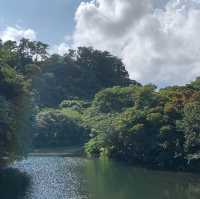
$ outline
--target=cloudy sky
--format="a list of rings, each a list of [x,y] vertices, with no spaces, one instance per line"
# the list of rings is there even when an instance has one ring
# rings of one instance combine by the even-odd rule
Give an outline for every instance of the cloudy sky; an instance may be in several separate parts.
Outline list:
[[[153,83],[162,86],[176,84],[180,85],[188,82],[200,75],[200,0],[41,0],[0,0],[0,38],[4,41],[9,39],[14,40],[18,40],[22,37],[26,37],[33,40],[37,39],[51,44],[51,52],[64,53],[68,48],[72,48],[83,45],[88,46],[103,50],[107,50],[122,58],[132,78],[144,83]]]

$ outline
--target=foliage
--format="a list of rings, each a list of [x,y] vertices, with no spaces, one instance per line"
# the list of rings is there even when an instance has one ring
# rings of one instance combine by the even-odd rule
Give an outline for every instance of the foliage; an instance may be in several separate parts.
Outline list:
[[[120,112],[129,107],[135,106],[134,105],[134,92],[137,88],[138,87],[131,86],[129,87],[124,88],[122,87],[115,87],[106,89],[101,91],[102,92],[97,93],[93,101],[92,106],[99,112],[105,113]]]
[[[44,59],[46,55],[46,46],[40,42],[32,42],[23,38],[19,43],[13,41],[9,41],[5,42],[0,41],[0,167],[3,166],[9,162],[21,157],[25,155],[28,150],[31,140],[31,131],[33,123],[34,108],[33,97],[33,91],[31,87],[32,70],[33,62],[35,66],[38,61],[36,57]],[[28,63],[30,66],[28,70],[25,69]],[[25,72],[29,70],[29,74]]]
[[[81,112],[86,108],[90,106],[90,103],[88,102],[82,101],[84,100],[73,99],[75,100],[66,100],[62,101],[60,105],[58,106],[62,109],[72,109],[76,111]]]
[[[96,156],[100,156],[102,151],[106,151],[106,153],[109,157],[146,165],[153,167],[173,169],[194,169],[199,163],[199,134],[200,130],[199,123],[200,110],[199,99],[200,92],[188,85],[184,87],[171,87],[155,91],[156,87],[152,85],[141,86],[117,87],[106,89],[96,94],[94,99],[90,108],[85,111],[83,117],[83,121],[86,127],[90,129],[91,135],[91,140],[85,146],[86,153]]]
[[[103,89],[108,87],[119,86],[126,86],[130,84],[137,84],[136,82],[129,79],[129,76],[122,61],[116,57],[105,51],[99,51],[91,48],[81,47],[76,50],[70,50],[67,54],[63,56],[57,55],[51,55],[46,61],[42,63],[41,71],[39,75],[34,80],[34,88],[36,88],[40,96],[39,102],[40,106],[56,107],[64,100],[73,100],[77,98],[77,97],[83,100],[91,100],[97,92]]]
[[[85,133],[88,129],[83,127],[81,120],[82,115],[86,108],[90,106],[88,99],[92,98],[96,92],[104,88],[119,85],[123,86],[136,83],[130,79],[124,65],[121,60],[107,52],[98,51],[91,48],[80,47],[76,50],[70,50],[65,56],[55,55],[49,56],[47,52],[48,45],[38,41],[31,41],[27,39],[23,39],[18,42],[12,41],[0,42],[0,151],[0,165],[24,155],[27,150],[27,146],[31,144],[29,140],[33,138],[35,146],[49,145],[53,144],[58,145],[82,144],[86,137]],[[60,104],[59,109],[38,111],[42,108],[51,107],[56,107]],[[45,137],[48,132],[49,136]]]
[[[108,52],[96,50],[90,47],[80,47],[75,50],[70,50],[64,56],[58,55],[47,55],[48,45],[39,42],[23,39],[19,42],[10,41],[4,42],[0,41],[0,166],[26,154],[27,146],[32,138],[34,147],[55,147],[85,144],[85,153],[96,156],[106,155],[109,157],[160,168],[197,170],[200,164],[200,78],[184,86],[175,86],[157,89],[155,85],[142,85],[131,79],[122,61]]]
[[[80,114],[77,112],[73,110],[60,110],[48,109],[42,111],[37,114],[36,119],[36,132],[34,135],[34,146],[37,147],[61,147],[75,145],[82,145],[84,142],[87,136],[86,130],[83,128],[80,122]]]
[[[184,108],[183,126],[183,130],[185,134],[186,141],[185,145],[186,151],[192,152],[196,152],[200,150],[200,103],[198,102],[194,103],[187,104]]]
[[[28,146],[24,143],[28,142],[28,134],[26,134],[29,127],[30,122],[30,118],[26,112],[31,110],[28,90],[29,84],[23,78],[23,76],[17,74],[15,70],[10,67],[6,65],[1,65],[0,68],[0,152],[0,165],[1,165],[17,157],[25,152],[25,146]]]

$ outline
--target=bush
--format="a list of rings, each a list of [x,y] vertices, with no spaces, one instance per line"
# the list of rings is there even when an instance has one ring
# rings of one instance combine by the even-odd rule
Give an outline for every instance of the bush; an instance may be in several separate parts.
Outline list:
[[[81,100],[64,100],[59,106],[59,108],[64,109],[64,108],[68,108],[69,110],[69,108],[74,110],[77,111],[81,112],[82,111],[89,106],[89,103]]]
[[[36,117],[36,132],[34,136],[34,146],[37,147],[62,147],[74,145],[82,145],[87,137],[87,133],[83,126],[82,125],[79,116],[80,115],[76,112],[72,112],[71,111],[72,115],[63,111],[51,109],[47,109],[39,113]]]

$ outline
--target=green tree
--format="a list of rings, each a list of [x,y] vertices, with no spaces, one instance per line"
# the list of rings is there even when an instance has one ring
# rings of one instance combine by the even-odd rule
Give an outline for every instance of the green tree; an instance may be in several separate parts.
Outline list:
[[[37,114],[36,119],[36,131],[34,134],[34,146],[43,148],[46,147],[63,147],[75,145],[82,145],[87,137],[87,133],[86,131],[81,124],[80,120],[79,116],[80,117],[79,113],[72,111],[64,111],[51,109],[49,110],[47,109]]]
[[[0,151],[1,149],[0,158],[0,165],[9,161],[13,160],[18,157],[19,157],[25,153],[28,142],[28,130],[31,124],[31,118],[27,114],[32,112],[29,105],[30,103],[29,99],[30,99],[28,90],[29,84],[25,81],[21,75],[18,75],[14,69],[6,65],[1,65],[0,68],[0,141]]]
[[[200,151],[200,106],[199,102],[194,102],[196,103],[191,103],[187,104],[184,108],[184,114],[183,121],[182,126],[183,124],[183,129],[185,136],[185,149],[187,152],[192,154]]]

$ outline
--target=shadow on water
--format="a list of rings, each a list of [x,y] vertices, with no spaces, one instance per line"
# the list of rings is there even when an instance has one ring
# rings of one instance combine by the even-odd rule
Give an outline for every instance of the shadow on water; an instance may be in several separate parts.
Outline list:
[[[0,198],[3,199],[23,199],[25,196],[26,191],[29,186],[30,181],[28,176],[24,173],[19,171],[19,170],[11,168],[7,169],[4,169],[0,170]]]

